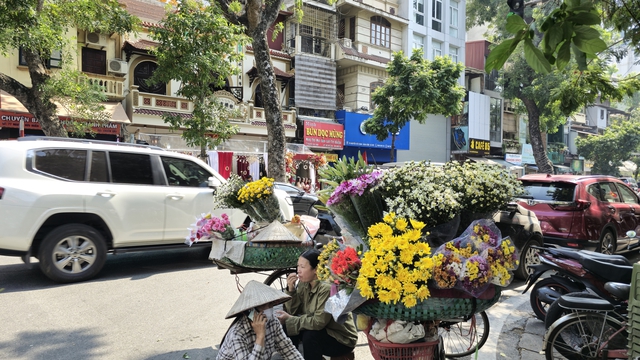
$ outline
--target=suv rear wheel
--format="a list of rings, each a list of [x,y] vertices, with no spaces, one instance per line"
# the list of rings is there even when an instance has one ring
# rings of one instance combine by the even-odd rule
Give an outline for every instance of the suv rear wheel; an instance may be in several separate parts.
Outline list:
[[[39,250],[39,260],[41,269],[46,276],[57,282],[68,282],[83,281],[94,277],[102,268],[106,260],[107,249],[104,237],[92,227],[81,224],[68,224],[57,227],[44,238]]]
[[[520,254],[520,263],[518,267],[515,272],[515,277],[521,279],[526,280],[529,275],[533,270],[528,268],[531,265],[533,265],[541,263],[538,257],[538,250],[531,246],[541,246],[540,240],[533,239],[528,241],[521,251]]]
[[[614,254],[616,249],[616,240],[614,235],[612,231],[610,230],[605,230],[602,235],[598,251],[604,254]]]

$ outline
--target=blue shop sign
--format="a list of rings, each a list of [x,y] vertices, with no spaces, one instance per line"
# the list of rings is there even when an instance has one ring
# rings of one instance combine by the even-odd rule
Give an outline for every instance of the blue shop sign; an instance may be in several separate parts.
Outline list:
[[[391,149],[391,135],[383,141],[378,141],[374,135],[364,133],[363,128],[363,123],[373,115],[367,114],[354,113],[341,110],[336,112],[336,121],[344,126],[344,145],[348,146],[372,148]],[[396,136],[394,146],[396,150],[409,150],[410,140],[410,123],[408,122],[399,132]]]

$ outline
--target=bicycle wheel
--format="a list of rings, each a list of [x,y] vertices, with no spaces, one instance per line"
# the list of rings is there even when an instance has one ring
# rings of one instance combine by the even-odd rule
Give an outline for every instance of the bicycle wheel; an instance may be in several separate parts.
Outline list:
[[[576,317],[571,317],[558,323],[547,335],[547,340],[545,346],[545,356],[547,360],[561,359],[574,360],[594,360],[602,358],[602,349],[606,343],[606,348],[610,350],[615,349],[622,349],[626,348],[628,335],[623,323],[613,318],[607,317],[605,323],[605,315],[598,313],[583,313]]]
[[[484,310],[476,314],[466,321],[455,322],[449,321],[441,321],[438,331],[443,340],[445,355],[448,358],[454,358],[466,356],[475,353],[477,349],[481,348],[487,340],[490,328],[488,316]]]
[[[290,274],[296,272],[296,268],[287,268],[285,269],[279,269],[270,274],[264,282],[264,284],[271,286],[279,290],[284,292],[287,286],[286,278]]]

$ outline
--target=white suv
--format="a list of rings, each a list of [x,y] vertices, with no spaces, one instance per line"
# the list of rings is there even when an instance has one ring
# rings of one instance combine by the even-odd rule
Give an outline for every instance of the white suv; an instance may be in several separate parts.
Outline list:
[[[50,278],[59,282],[83,281],[96,275],[103,266],[108,252],[122,252],[183,247],[189,226],[194,223],[197,216],[211,211],[215,186],[227,181],[206,164],[196,158],[150,146],[79,139],[67,139],[40,137],[28,137],[10,141],[0,141],[0,255],[21,256],[27,264],[31,256],[38,257],[41,270]],[[287,220],[293,216],[293,206],[285,192],[277,190],[283,216]],[[230,213],[233,225],[239,225],[247,217],[240,211],[227,209],[214,211]]]

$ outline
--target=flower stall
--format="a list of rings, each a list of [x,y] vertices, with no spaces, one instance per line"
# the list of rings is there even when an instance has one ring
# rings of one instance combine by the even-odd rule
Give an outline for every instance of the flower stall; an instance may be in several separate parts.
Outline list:
[[[321,255],[319,277],[335,284],[335,295],[330,298],[325,309],[338,320],[348,311],[367,316],[369,320],[358,325],[361,330],[365,330],[373,356],[377,359],[438,359],[444,356],[443,344],[438,339],[438,329],[444,322],[463,321],[489,308],[499,300],[502,288],[510,283],[519,262],[515,247],[509,238],[503,238],[490,217],[522,189],[516,179],[501,169],[483,164],[451,162],[439,167],[420,161],[384,171],[367,172],[345,180],[336,186],[327,203],[339,222],[344,225],[344,244],[332,243],[325,246]]]
[[[226,213],[218,217],[203,213],[190,228],[185,243],[189,245],[202,240],[212,241],[212,249],[209,257],[221,268],[227,269],[234,273],[238,273],[265,270],[275,270],[296,267],[298,256],[314,245],[312,239],[319,227],[319,220],[311,217],[296,215],[289,223],[283,224],[279,202],[274,193],[274,180],[266,177],[246,183],[238,175],[231,175],[227,182],[219,187],[214,196],[214,209],[239,209],[249,216],[252,221],[241,228],[232,228]]]

